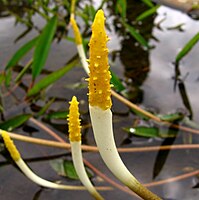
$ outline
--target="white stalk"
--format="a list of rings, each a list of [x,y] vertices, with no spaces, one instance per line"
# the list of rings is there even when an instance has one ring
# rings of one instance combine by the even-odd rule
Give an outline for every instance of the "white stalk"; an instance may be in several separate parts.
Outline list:
[[[95,140],[99,150],[101,156],[107,166],[116,177],[127,186],[141,197],[144,199],[149,200],[159,200],[160,198],[151,192],[142,185],[129,171],[124,164],[120,157],[116,147],[113,134],[112,121],[112,113],[110,109],[104,110],[98,107],[94,106],[89,106],[91,120],[93,127],[94,134]]]
[[[85,54],[83,46],[83,44],[78,44],[77,47],[78,54],[80,58],[80,60],[84,69],[87,74],[89,74],[89,70],[87,61],[85,60],[87,60]]]
[[[81,147],[81,141],[73,141],[75,142],[71,142],[71,149],[72,157],[75,169],[78,176],[80,180],[85,187],[93,197],[97,200],[103,200],[104,198],[100,195],[92,184],[86,172],[85,168],[83,164],[83,161]]]
[[[31,171],[30,169],[22,159],[21,158],[18,160],[14,162],[17,164],[17,165],[21,170],[30,180],[39,185],[44,187],[56,189],[71,190],[84,190],[87,188],[80,186],[75,186],[67,185],[57,184],[46,180],[40,177]]]

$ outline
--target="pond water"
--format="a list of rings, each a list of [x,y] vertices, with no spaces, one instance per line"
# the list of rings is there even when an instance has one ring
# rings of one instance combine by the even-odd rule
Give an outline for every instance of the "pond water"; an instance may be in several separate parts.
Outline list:
[[[162,6],[157,10],[157,15],[149,20],[154,23],[147,28],[143,28],[145,36],[154,47],[148,52],[139,47],[136,42],[127,36],[123,36],[115,27],[117,21],[113,16],[106,19],[113,24],[108,33],[111,40],[109,43],[110,52],[110,62],[112,70],[125,82],[128,92],[132,96],[131,100],[137,103],[142,107],[158,114],[162,114],[173,113],[177,111],[190,115],[190,110],[187,109],[180,91],[178,85],[174,89],[175,79],[175,67],[173,63],[178,52],[199,30],[199,22],[178,11]],[[0,155],[0,200],[14,200],[16,199],[27,200],[83,199],[92,199],[90,195],[85,191],[74,191],[76,192],[53,190],[41,188],[30,181]],[[131,113],[127,107],[117,100],[113,99],[114,127],[117,146],[126,147],[133,147],[157,145],[161,145],[164,141],[163,139],[152,139],[129,136],[122,128],[129,127],[138,119],[135,115]],[[70,100],[74,94],[81,100],[80,107],[82,114],[82,119],[85,124],[89,124],[90,121],[88,113],[87,96],[87,88],[75,89],[69,86],[80,82],[85,84],[84,79],[86,75],[81,67],[76,67],[62,78],[51,88],[47,92],[47,98],[54,97],[58,97],[65,100]],[[198,89],[199,74],[198,67],[199,42],[184,59],[180,63],[180,79],[183,80],[189,102],[192,109],[192,118],[195,122],[199,122]],[[170,151],[160,173],[155,177],[154,181],[160,180],[176,176],[194,169],[198,169],[198,154],[197,150],[178,150],[176,151]],[[2,70],[9,59],[18,48],[26,41],[35,35],[34,31],[29,34],[18,42],[14,43],[15,38],[26,28],[21,25],[14,26],[14,17],[7,17],[0,20],[0,53],[1,51],[0,69]],[[159,152],[144,152],[142,153],[121,153],[121,157],[131,172],[143,183],[148,183],[153,181],[154,165]],[[185,180],[173,182],[149,188],[154,192],[165,199],[196,200],[199,198],[199,190],[193,188],[198,182],[197,175]],[[59,43],[53,43],[49,57],[46,65],[46,69],[51,70],[57,69],[62,66],[76,53],[76,49],[73,43],[65,40]],[[16,141],[16,144],[24,158],[34,158],[55,155],[59,158],[63,158],[60,154],[65,153],[65,150],[40,146]],[[32,161],[28,163],[35,172],[42,177],[53,181],[60,180],[67,184],[80,185],[79,181],[73,181],[59,176],[52,168],[49,164],[50,158],[42,161]],[[4,97],[5,117],[8,118],[25,110],[26,112],[30,111],[26,104],[22,104],[9,96],[10,97]],[[97,153],[83,153],[85,158],[109,177],[118,182],[110,173]],[[105,199],[139,199],[121,191],[117,189],[113,191],[107,191],[101,192]],[[48,125],[62,137],[65,138],[63,134],[64,131],[65,121],[56,121],[52,124]],[[95,145],[94,141],[92,131],[89,127],[83,130],[84,140],[84,144]],[[38,132],[34,133],[33,137],[52,139],[48,134],[38,128]],[[53,105],[53,110],[65,110],[68,105],[62,101]],[[183,132],[179,131],[179,135],[173,143],[183,143],[187,137],[183,137]],[[93,182],[97,185],[109,185],[103,181],[98,177],[94,177]],[[17,88],[15,93],[22,97],[25,95],[23,89]],[[183,31],[173,28],[182,23],[182,27]],[[18,128],[15,132],[21,133],[27,135],[25,131]],[[199,140],[194,134],[193,139],[193,143],[197,143]],[[115,52],[116,54],[116,60],[112,59]],[[26,57],[23,61],[24,63],[30,58]],[[107,8],[107,15],[112,12]],[[44,24],[36,18],[41,26]],[[31,80],[27,75],[27,83]],[[27,125],[34,126],[30,121]],[[41,101],[41,107],[45,103]],[[149,21],[139,25],[142,26]],[[137,123],[146,123],[141,121]]]

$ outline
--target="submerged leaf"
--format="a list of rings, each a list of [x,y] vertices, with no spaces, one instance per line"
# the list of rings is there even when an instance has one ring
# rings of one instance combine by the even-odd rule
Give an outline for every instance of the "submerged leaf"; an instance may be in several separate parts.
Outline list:
[[[56,30],[57,22],[57,16],[55,16],[51,18],[44,28],[37,42],[34,53],[33,57],[32,72],[33,79],[35,79],[40,73],[45,63],[50,49],[51,43],[53,39]]]
[[[28,114],[21,114],[23,115],[19,115],[12,118],[0,124],[0,129],[8,131],[11,131],[16,128],[20,126],[26,122],[32,115]]]

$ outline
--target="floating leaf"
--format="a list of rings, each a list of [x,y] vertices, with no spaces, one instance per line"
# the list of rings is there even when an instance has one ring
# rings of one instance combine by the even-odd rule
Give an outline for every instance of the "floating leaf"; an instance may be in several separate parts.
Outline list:
[[[68,178],[73,179],[79,179],[79,178],[74,167],[73,163],[70,161],[64,160],[63,164],[65,173]]]
[[[16,65],[22,57],[26,55],[35,45],[38,39],[38,37],[36,37],[26,43],[19,49],[17,51],[12,57],[9,61],[8,64],[7,64],[5,69],[7,70],[12,67]]]
[[[77,59],[76,59],[72,61],[62,68],[48,75],[36,83],[28,92],[27,96],[29,97],[35,95],[47,87],[52,84],[60,78],[71,69],[72,69],[77,62]]]
[[[129,128],[125,128],[126,131],[132,134],[134,134],[138,136],[147,137],[159,137],[159,129],[155,127],[143,127],[139,126],[141,127]]]
[[[179,63],[179,62],[185,55],[189,53],[189,52],[194,46],[198,41],[199,39],[199,32],[188,42],[178,54],[176,57],[175,62],[178,63]]]
[[[6,130],[7,131],[11,131],[16,128],[20,126],[26,122],[31,116],[30,114],[21,114],[23,115],[19,115],[12,118],[0,124],[0,129]]]
[[[159,116],[161,120],[171,122],[177,121],[178,119],[178,121],[183,119],[184,115],[181,113],[171,113],[173,114],[161,115]]]
[[[78,180],[79,178],[77,174],[72,161],[62,159],[58,159],[56,160],[52,160],[50,163],[53,168],[59,175],[67,177],[74,180]],[[88,177],[92,177],[93,175],[87,170]]]
[[[124,86],[117,75],[113,72],[111,70],[111,77],[112,75],[111,80],[111,84],[113,84],[115,89],[119,92],[123,91],[125,88]]]
[[[52,41],[56,30],[57,22],[57,16],[55,16],[51,18],[44,28],[37,42],[34,53],[33,57],[32,72],[33,79],[35,79],[40,73],[47,59],[51,44]]]
[[[46,117],[48,120],[53,119],[66,119],[68,115],[68,112],[66,111],[60,111],[58,112],[54,112],[47,115],[46,116]]]
[[[132,134],[142,137],[149,137],[153,138],[154,137],[169,138],[176,137],[176,136],[178,133],[178,131],[174,129],[170,129],[162,128],[160,129],[156,127],[150,127],[140,126],[138,127],[124,128],[124,130],[131,134]]]
[[[140,33],[132,26],[124,22],[122,22],[125,27],[129,32],[136,40],[138,42],[143,46],[148,49],[149,47],[148,43]]]
[[[158,8],[161,6],[158,5],[156,6],[155,6],[146,11],[139,15],[136,19],[136,21],[141,21],[150,16],[156,13]]]

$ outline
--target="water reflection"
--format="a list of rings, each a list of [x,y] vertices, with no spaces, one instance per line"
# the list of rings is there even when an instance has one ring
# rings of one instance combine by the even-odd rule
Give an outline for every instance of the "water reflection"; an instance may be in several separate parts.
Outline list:
[[[122,35],[122,39],[120,41],[121,48],[119,52],[119,57],[122,64],[125,70],[124,75],[126,78],[126,83],[128,87],[129,98],[134,102],[138,103],[142,102],[143,93],[140,87],[146,79],[147,75],[150,70],[149,56],[149,52],[142,47],[129,33],[124,32],[124,29],[121,24],[121,17],[116,15],[115,14],[113,21],[115,31],[117,35]],[[139,1],[127,1],[128,6],[127,9],[126,18],[127,22],[137,29],[142,36],[148,41],[151,37],[151,33],[153,28],[153,22],[155,15],[152,15],[146,19],[142,22],[136,22],[136,17],[146,10],[147,6],[143,3]],[[112,4],[108,4],[109,9],[114,9]],[[110,13],[113,14],[114,12]]]

